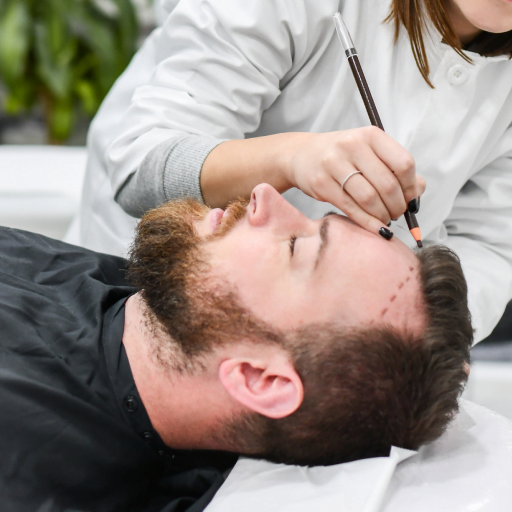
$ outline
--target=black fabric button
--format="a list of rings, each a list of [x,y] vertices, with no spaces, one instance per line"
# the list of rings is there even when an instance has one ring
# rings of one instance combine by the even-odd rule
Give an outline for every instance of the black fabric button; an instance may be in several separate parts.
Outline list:
[[[132,395],[127,395],[124,401],[124,404],[127,411],[131,413],[135,412],[138,408],[138,402],[136,398]]]
[[[146,431],[141,434],[144,440],[147,441],[151,441],[153,438],[153,433],[150,431]]]

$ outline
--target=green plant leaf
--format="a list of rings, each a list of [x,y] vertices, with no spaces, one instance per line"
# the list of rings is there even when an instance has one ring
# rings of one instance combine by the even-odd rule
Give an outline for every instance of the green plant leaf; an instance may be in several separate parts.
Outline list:
[[[118,8],[118,18],[119,24],[118,26],[120,42],[120,55],[123,59],[122,64],[123,70],[129,62],[135,52],[138,33],[138,25],[134,8],[131,0],[113,0]]]
[[[36,59],[36,70],[41,80],[51,93],[54,96],[61,99],[68,99],[72,92],[72,71],[71,64],[76,51],[76,42],[70,37],[64,37],[65,26],[53,17],[48,17],[42,22],[36,23],[34,32],[36,45],[35,49]]]
[[[0,76],[9,91],[4,105],[8,113],[17,114],[32,107],[36,100],[44,105],[45,114],[51,140],[62,141],[71,133],[76,113],[80,107],[89,115],[93,115],[114,82],[129,62],[134,53],[138,32],[138,27],[132,0],[109,0],[112,8],[102,10],[94,0],[0,0]]]
[[[36,95],[33,82],[25,80],[19,83],[18,86],[13,89],[8,91],[7,97],[5,98],[4,107],[5,110],[8,115],[18,115],[28,110],[33,104],[36,98]]]
[[[55,142],[61,142],[67,139],[71,133],[75,122],[75,111],[73,102],[69,101],[56,101],[52,107],[50,116],[48,122],[49,127],[50,139]]]
[[[90,74],[97,64],[97,60],[94,54],[87,50],[83,56],[83,57],[80,56],[75,59],[74,72],[75,79],[78,80],[85,76],[90,75]]]
[[[11,0],[4,3],[0,20],[0,75],[7,87],[12,88],[16,87],[17,82],[23,77],[27,61],[27,57],[30,45],[30,14],[26,2],[18,0]]]
[[[9,115],[14,115],[12,116],[18,115],[25,111],[25,104],[22,99],[13,94],[8,94],[4,101],[4,106],[5,112]]]
[[[74,32],[93,56],[95,61],[94,78],[103,97],[108,91],[120,72],[117,65],[117,56],[118,50],[116,46],[115,33],[115,26],[101,13],[83,5],[74,6],[71,23]]]
[[[99,102],[97,96],[94,86],[91,82],[84,80],[77,80],[75,84],[75,90],[77,94],[80,99],[84,112],[89,115],[93,115],[97,110],[99,106]]]

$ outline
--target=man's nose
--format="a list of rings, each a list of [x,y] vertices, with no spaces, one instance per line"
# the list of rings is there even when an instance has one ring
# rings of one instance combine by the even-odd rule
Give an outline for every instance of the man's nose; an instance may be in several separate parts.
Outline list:
[[[258,185],[253,189],[248,209],[248,218],[251,225],[255,227],[261,227],[273,224],[279,224],[283,222],[300,222],[302,218],[307,219],[298,210],[289,203],[269,184],[264,183]]]

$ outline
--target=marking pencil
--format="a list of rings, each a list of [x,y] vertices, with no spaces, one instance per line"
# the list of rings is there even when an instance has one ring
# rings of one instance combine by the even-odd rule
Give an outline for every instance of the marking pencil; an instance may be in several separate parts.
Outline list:
[[[384,131],[383,126],[359,61],[357,52],[354,45],[349,32],[339,12],[336,12],[333,17],[336,30],[349,62],[353,75],[367,111],[371,124],[378,127]],[[407,210],[404,215],[411,234],[420,248],[423,246],[421,238],[421,232],[415,215]]]

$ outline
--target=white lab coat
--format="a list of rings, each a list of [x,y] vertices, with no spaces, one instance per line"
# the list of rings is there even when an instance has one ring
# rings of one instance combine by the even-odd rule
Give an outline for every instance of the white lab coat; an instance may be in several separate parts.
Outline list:
[[[81,212],[81,236],[84,246],[111,253],[124,254],[137,221],[126,214],[114,201],[113,196],[154,146],[183,132],[223,139],[237,139],[291,131],[325,132],[369,125],[368,118],[334,28],[331,15],[339,9],[353,38],[386,131],[413,154],[419,174],[428,181],[418,217],[424,240],[445,243],[459,254],[470,288],[470,304],[478,341],[487,335],[498,321],[512,292],[512,62],[505,56],[486,58],[469,52],[474,64],[469,64],[442,42],[434,30],[427,40],[433,89],[429,88],[418,71],[405,32],[394,46],[392,25],[381,23],[388,11],[388,2],[375,0],[180,0],[161,27],[153,32],[109,94],[92,125],[88,141],[90,153]],[[292,189],[285,197],[313,218],[333,208]],[[413,248],[414,243],[402,219],[394,225],[395,234]]]

